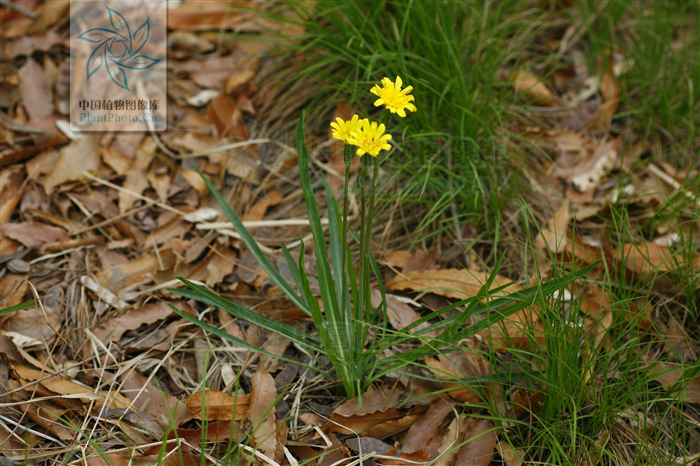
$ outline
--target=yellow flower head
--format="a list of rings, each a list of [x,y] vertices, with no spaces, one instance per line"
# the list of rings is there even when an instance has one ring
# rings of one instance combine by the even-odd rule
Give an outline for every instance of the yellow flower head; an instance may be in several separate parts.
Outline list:
[[[345,143],[349,143],[352,133],[360,129],[360,121],[358,115],[354,115],[351,120],[345,121],[338,117],[336,120],[338,122],[331,122],[330,125],[333,129],[332,133],[332,137],[341,141]]]
[[[361,156],[368,152],[372,156],[376,157],[381,150],[390,150],[392,146],[387,142],[392,138],[391,134],[385,134],[385,124],[378,125],[376,122],[370,122],[367,118],[360,121],[361,128],[353,132],[349,143],[358,147],[356,155]]]
[[[411,103],[415,98],[411,95],[407,94],[412,91],[413,87],[409,86],[402,90],[401,87],[403,83],[401,78],[397,75],[395,83],[388,78],[384,77],[381,81],[383,87],[376,85],[369,91],[379,97],[374,103],[375,106],[385,105],[387,109],[393,113],[397,113],[403,119],[406,115],[405,109],[413,112],[417,111],[416,106]]]

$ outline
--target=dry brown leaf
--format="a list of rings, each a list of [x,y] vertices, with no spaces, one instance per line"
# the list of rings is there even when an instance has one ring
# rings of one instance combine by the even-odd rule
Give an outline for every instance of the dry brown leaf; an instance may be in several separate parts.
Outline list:
[[[450,389],[447,393],[450,397],[459,402],[468,403],[476,402],[480,399],[478,395],[465,387],[465,385],[458,380],[466,377],[487,375],[489,370],[488,362],[480,356],[471,352],[456,351],[448,354],[442,354],[437,357],[429,356],[425,358],[425,363],[436,378],[443,380],[442,385],[445,389]]]
[[[62,1],[55,1],[53,2],[45,2],[38,6],[36,13],[38,13],[38,17],[32,23],[27,31],[27,35],[31,35],[44,32],[51,27],[56,25],[56,23],[62,20],[67,21],[68,16],[67,13],[70,7],[70,2]]]
[[[684,257],[674,252],[671,248],[653,243],[643,243],[639,244],[634,243],[625,245],[620,250],[616,251],[616,255],[619,255],[625,264],[628,271],[638,274],[645,275],[655,272],[665,273],[677,268],[679,264],[684,262]],[[694,263],[698,262],[697,255]]]
[[[458,417],[454,418],[449,425],[444,437],[438,448],[438,453],[441,455],[438,461],[435,462],[435,466],[453,466],[458,450],[454,447],[458,445],[465,429],[468,424],[469,420],[466,415],[463,414]]]
[[[362,395],[362,408],[358,408],[358,399],[354,398],[340,405],[333,413],[331,417],[332,423],[327,427],[333,432],[344,434],[355,434],[363,436],[369,436],[379,439],[383,439],[408,428],[417,416],[408,416],[398,410],[395,406],[399,399],[399,394],[397,390],[392,390],[383,386],[382,388],[369,391]]]
[[[396,459],[382,458],[378,458],[379,463],[383,465],[391,465],[404,466],[418,464],[425,464],[430,458],[432,456],[421,449],[411,453],[401,452]],[[387,455],[397,456],[399,450],[395,447],[385,453]]]
[[[19,76],[21,80],[20,86],[22,98],[22,103],[30,117],[31,120],[39,120],[53,114],[53,84],[51,79],[45,72],[42,66],[30,57],[26,62],[19,70]]]
[[[76,398],[87,404],[94,401],[96,407],[106,406],[112,409],[124,410],[131,404],[130,400],[119,393],[112,391],[96,390],[93,388],[55,376],[46,378],[47,374],[45,371],[36,370],[19,364],[15,365],[11,366],[18,377],[26,382],[32,382],[42,379],[40,384],[51,392],[71,398]]]
[[[506,466],[521,466],[523,462],[524,455],[522,451],[516,449],[508,443],[500,441],[498,444],[498,451],[502,459]]]
[[[235,61],[233,55],[228,56],[212,58],[197,63],[196,66],[190,74],[194,82],[202,88],[217,89],[222,89],[227,79],[236,69]]]
[[[563,129],[547,131],[537,129],[535,130],[530,130],[526,135],[531,138],[541,138],[542,141],[553,144],[558,153],[557,159],[558,163],[562,170],[570,169],[569,167],[576,166],[580,160],[588,155],[593,150],[593,142],[585,136],[567,129]],[[569,172],[559,172],[555,171],[552,175],[567,178],[572,174]]]
[[[556,103],[552,93],[547,86],[531,73],[527,71],[517,71],[512,77],[516,91],[523,94],[531,101],[539,105],[554,106]]]
[[[132,401],[128,403],[143,413],[150,416],[164,429],[169,427],[178,426],[192,419],[192,414],[186,403],[165,392],[133,369],[121,375],[121,381],[122,383],[120,392]],[[158,437],[160,438],[166,430],[163,430]]]
[[[254,442],[254,446],[264,454],[276,460],[280,459],[283,454],[282,446],[278,443],[276,435],[276,410],[275,406],[276,400],[276,389],[274,381],[270,373],[258,370],[251,378],[251,386],[250,405],[247,416],[252,425]]]
[[[78,180],[84,172],[100,171],[101,163],[100,149],[97,136],[85,135],[77,140],[72,142],[61,149],[57,161],[50,167],[50,171],[43,177],[42,182],[47,193],[51,193],[56,187],[65,182]]]
[[[378,260],[379,264],[386,265],[392,267],[403,269],[413,256],[413,253],[407,250],[396,250],[387,255],[384,260]]]
[[[265,342],[262,347],[267,353],[281,357],[284,353],[291,345],[291,341],[277,333],[271,333]],[[270,373],[274,373],[278,370],[281,363],[279,359],[264,353],[260,358],[260,362],[258,364],[258,368]]]
[[[683,368],[675,365],[663,363],[656,363],[652,370],[652,375],[666,390],[670,390],[683,376]],[[680,388],[681,399],[686,402],[700,404],[700,376],[690,380],[684,380]]]
[[[207,391],[192,394],[187,401],[187,405],[192,412],[193,418],[200,420],[238,421],[244,419],[247,415],[250,408],[251,400],[251,395],[242,395],[235,397],[229,395],[223,392],[215,390],[205,390]]]
[[[339,464],[343,459],[347,458],[347,451],[339,441],[336,435],[330,432],[327,436],[331,443],[330,447],[321,451],[320,456],[316,464],[319,466],[330,466]]]
[[[411,272],[397,276],[387,284],[387,288],[393,290],[404,290],[409,289],[414,291],[429,292],[452,298],[463,299],[477,295],[482,287],[487,281],[489,274],[465,269],[444,269],[442,270],[428,270]],[[492,288],[503,286],[513,281],[497,274],[492,284]],[[514,283],[497,295],[507,294],[522,290],[518,283]]]
[[[619,153],[623,138],[620,136],[614,140],[609,141],[600,147],[588,158],[582,163],[576,166],[575,174],[569,179],[578,192],[582,193],[590,191],[595,188],[600,184],[602,178],[618,166]]]
[[[47,52],[55,45],[63,44],[67,42],[68,39],[58,34],[53,31],[49,31],[48,33],[41,35],[20,37],[19,39],[8,42],[7,46],[8,50],[8,56],[13,59],[22,56],[31,56],[35,51]]]
[[[449,413],[453,412],[455,403],[448,399],[441,397],[429,407],[427,412],[413,423],[406,435],[402,443],[402,451],[408,453],[414,452],[423,448],[437,432],[440,426]]]
[[[24,274],[6,273],[0,280],[0,309],[13,306],[21,303],[28,288],[28,282],[29,274]],[[0,317],[0,322],[2,322],[9,317],[8,315]]]
[[[29,418],[51,434],[56,436],[62,440],[73,440],[75,437],[75,431],[67,426],[59,420],[67,411],[56,406],[46,401],[35,401],[33,402],[20,405],[20,408]]]
[[[160,270],[170,270],[174,266],[176,258],[172,251],[167,249],[159,250],[159,254],[153,253],[143,255],[136,259],[116,265],[101,271],[96,275],[97,281],[112,292],[116,293],[123,289],[138,283],[151,280],[151,275]]]
[[[402,302],[395,296],[389,293],[385,293],[387,312],[387,317],[390,325],[396,330],[401,330],[407,326],[417,321],[421,318],[420,314],[408,305]],[[371,299],[372,305],[375,309],[381,304],[382,296],[378,289],[371,289]],[[428,327],[429,323],[422,323],[409,332],[414,333],[424,328]],[[437,336],[439,330],[433,330],[423,335],[428,336]]]
[[[493,430],[493,422],[483,419],[477,419],[469,418],[462,440],[468,442],[459,449],[455,464],[462,465],[487,466],[490,464],[498,439],[497,431]]]
[[[364,455],[374,453],[381,455],[384,455],[394,448],[392,446],[375,438],[366,436],[362,436],[360,437],[350,438],[345,443],[351,450],[357,453],[361,453]]]
[[[20,190],[25,181],[25,174],[23,169],[19,165],[2,170],[0,173],[0,226],[9,223],[13,213],[22,196]]]
[[[52,341],[61,325],[62,319],[62,310],[63,290],[60,285],[56,285],[46,291],[42,299],[43,309],[39,306],[28,309],[13,314],[1,325],[4,331],[16,334],[14,340],[19,346],[26,347],[27,345],[46,344]]]
[[[603,99],[603,103],[598,109],[595,116],[595,125],[599,128],[605,128],[609,123],[612,117],[618,110],[620,103],[620,84],[618,79],[613,75],[612,68],[612,60],[604,73],[601,81],[600,88]]]
[[[66,241],[70,239],[67,233],[63,229],[41,223],[33,222],[24,222],[22,223],[10,223],[2,225],[1,230],[3,235],[19,242],[28,247],[37,246],[43,244],[54,243],[60,241]]]
[[[535,244],[538,249],[543,252],[550,251],[556,253],[560,252],[565,245],[567,241],[566,237],[568,224],[571,219],[571,215],[568,201],[565,201],[549,221],[546,228],[542,229],[541,234],[537,236]]]
[[[227,77],[225,85],[225,92],[230,94],[232,92],[241,85],[245,84],[255,77],[256,73],[255,69],[246,68],[248,69],[238,70],[234,71],[231,75]]]
[[[151,303],[129,311],[107,321],[94,331],[95,336],[106,345],[113,341],[118,341],[123,334],[131,330],[135,330],[144,325],[148,325],[169,318],[175,314],[165,302],[158,302],[156,303]],[[170,303],[182,310],[188,313],[188,308],[181,303]]]
[[[613,321],[613,316],[611,310],[611,304],[612,300],[608,291],[595,284],[591,283],[586,286],[580,309],[590,315],[592,320],[587,324],[590,328],[588,337],[594,339],[594,347],[599,350]]]
[[[258,221],[263,220],[266,213],[269,207],[279,204],[283,200],[283,195],[278,191],[270,191],[265,197],[261,199],[253,205],[248,213],[244,216],[243,220],[252,221]]]
[[[118,194],[119,200],[119,212],[123,213],[129,210],[139,198],[132,194],[141,195],[145,191],[149,184],[145,175],[155,155],[156,145],[152,138],[148,138],[144,142],[137,150],[136,155],[127,172],[122,186],[124,191],[120,190]]]
[[[254,13],[248,9],[259,6],[254,2],[238,2],[234,4],[227,1],[212,0],[205,2],[188,2],[168,10],[167,21],[168,29],[173,30],[199,31],[206,30],[222,30],[234,28],[240,25],[254,17]]]
[[[495,349],[500,351],[512,348],[517,348],[522,349],[535,347],[536,348],[541,348],[545,346],[545,339],[544,326],[540,321],[538,317],[529,307],[519,311],[500,322],[496,323],[490,328],[479,332],[479,336],[488,343]],[[533,345],[532,341],[537,342]]]

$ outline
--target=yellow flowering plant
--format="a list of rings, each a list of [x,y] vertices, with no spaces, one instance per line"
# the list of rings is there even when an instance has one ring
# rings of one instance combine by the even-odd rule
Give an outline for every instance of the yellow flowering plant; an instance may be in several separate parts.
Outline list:
[[[384,125],[356,115],[346,121],[339,119],[331,123],[332,136],[344,143],[345,170],[342,214],[334,194],[325,178],[321,177],[326,196],[329,244],[327,243],[310,173],[311,162],[305,142],[305,117],[303,112],[297,126],[296,144],[300,179],[314,242],[318,289],[312,289],[304,260],[304,247],[300,248],[300,256],[297,261],[283,245],[282,252],[293,281],[289,282],[263,251],[237,215],[209,179],[202,175],[217,202],[269,279],[313,322],[314,333],[301,326],[282,323],[226,299],[211,290],[180,277],[188,289],[170,289],[172,293],[223,309],[234,316],[281,335],[295,343],[297,348],[313,356],[309,364],[268,352],[172,306],[173,311],[214,335],[248,349],[319,372],[327,377],[339,379],[348,397],[355,397],[361,394],[376,380],[426,356],[453,350],[459,342],[525,308],[539,293],[551,293],[572,281],[576,276],[549,283],[508,296],[489,298],[489,291],[496,276],[495,271],[477,295],[428,314],[400,331],[390,332],[387,325],[387,308],[381,272],[370,248],[374,208],[381,151],[390,154],[392,137]],[[402,82],[398,76],[394,84],[384,77],[383,88],[375,86],[371,91],[391,113],[404,117],[405,110],[416,111],[410,86],[401,90]],[[360,186],[360,232],[350,229],[348,223],[348,193],[352,161],[356,155],[361,157],[362,169],[358,179]],[[355,270],[350,249],[351,242],[359,244],[359,267]],[[371,279],[373,275],[380,300],[373,305]],[[466,325],[467,321],[479,313],[482,318],[476,324]],[[374,165],[369,188],[365,184],[368,169]],[[437,330],[440,336],[427,338],[426,334]],[[447,317],[445,313],[458,308],[462,311]],[[588,273],[591,266],[578,274]],[[387,350],[394,355],[385,357]]]

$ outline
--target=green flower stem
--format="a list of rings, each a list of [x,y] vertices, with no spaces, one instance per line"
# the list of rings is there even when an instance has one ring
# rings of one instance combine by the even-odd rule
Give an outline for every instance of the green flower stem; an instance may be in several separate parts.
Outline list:
[[[366,305],[365,309],[364,322],[370,323],[371,313],[371,294],[370,287],[369,264],[370,245],[371,241],[373,217],[376,194],[376,188],[378,180],[379,161],[378,157],[373,157],[373,174],[371,182],[371,187],[368,211],[367,216],[367,225],[364,239],[361,246],[363,248],[362,255],[366,260],[365,264],[367,269],[367,272],[365,278],[365,289],[363,290],[366,296]]]
[[[366,339],[367,327],[368,322],[365,317],[366,313],[368,292],[366,284],[369,280],[369,267],[368,258],[365,252],[367,248],[367,230],[371,230],[371,225],[369,222],[368,214],[366,182],[368,168],[370,161],[370,156],[361,157],[361,170],[359,184],[361,200],[360,199],[361,219],[360,237],[359,280],[357,302],[354,306],[354,321],[358,331],[355,334],[354,350],[357,356],[361,356]],[[358,379],[357,384],[361,383]]]
[[[354,147],[346,143],[344,147],[345,175],[344,181],[343,202],[342,225],[343,257],[343,264],[342,269],[344,272],[342,278],[342,309],[344,313],[348,313],[348,304],[347,300],[348,295],[347,291],[348,287],[347,279],[348,279],[346,271],[348,266],[347,261],[349,247],[348,238],[348,198],[349,186],[350,170],[354,154]],[[352,324],[352,314],[350,318]],[[349,264],[350,268],[353,265]]]

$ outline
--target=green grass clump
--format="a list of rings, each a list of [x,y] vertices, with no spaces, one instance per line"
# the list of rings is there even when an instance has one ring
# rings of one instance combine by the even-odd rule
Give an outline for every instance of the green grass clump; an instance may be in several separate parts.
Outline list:
[[[393,80],[398,74],[413,88],[419,111],[396,124],[397,129],[392,131],[399,150],[382,167],[395,177],[394,192],[382,192],[383,205],[390,205],[398,199],[407,206],[422,204],[429,212],[412,232],[414,243],[427,239],[436,232],[436,224],[468,223],[486,228],[490,236],[498,238],[502,217],[517,193],[518,177],[505,168],[520,165],[520,161],[507,158],[500,135],[505,131],[514,98],[506,68],[516,67],[541,24],[542,10],[526,8],[519,2],[388,1],[349,2],[317,3],[308,12],[309,4],[302,2],[292,4],[307,34],[289,50],[302,62],[286,84],[292,94],[311,82],[322,88],[310,105],[330,110],[338,101],[365,94],[374,82],[385,76]],[[356,110],[364,107],[358,99],[347,102]]]

